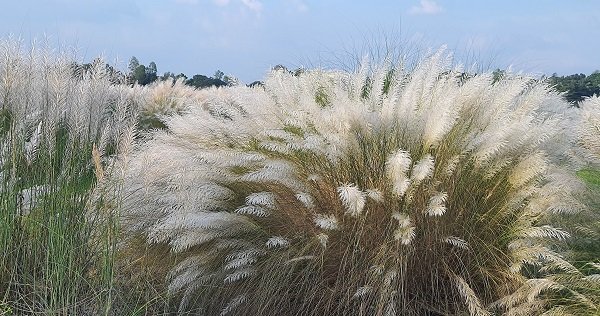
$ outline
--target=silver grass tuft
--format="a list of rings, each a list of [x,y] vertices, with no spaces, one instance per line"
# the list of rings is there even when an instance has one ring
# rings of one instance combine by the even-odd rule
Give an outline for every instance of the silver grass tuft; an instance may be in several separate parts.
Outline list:
[[[517,308],[542,312],[553,305],[538,295],[559,287],[528,286],[527,269],[549,276],[556,270],[576,276],[576,269],[552,248],[554,242],[569,238],[569,232],[552,227],[552,222],[581,208],[567,175],[571,167],[557,148],[571,148],[572,144],[561,133],[569,123],[559,120],[560,108],[569,106],[541,82],[522,75],[508,74],[496,83],[490,73],[472,75],[452,66],[452,58],[441,49],[411,68],[364,65],[355,73],[315,70],[296,75],[274,70],[266,79],[264,87],[250,88],[241,86],[206,90],[190,98],[185,113],[164,119],[167,130],[154,132],[130,157],[125,169],[123,226],[132,240],[144,240],[151,247],[168,247],[181,263],[170,270],[171,294],[183,296],[182,311],[186,303],[199,305],[209,313],[256,313],[324,315],[404,314],[415,315],[428,313],[486,315],[497,309],[505,313]],[[242,303],[244,312],[232,308]]]

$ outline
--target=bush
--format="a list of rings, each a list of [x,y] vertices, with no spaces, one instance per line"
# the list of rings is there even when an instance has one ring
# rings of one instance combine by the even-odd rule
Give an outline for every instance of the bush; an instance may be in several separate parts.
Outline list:
[[[408,71],[400,65],[392,67],[362,67],[357,73],[308,71],[296,76],[274,70],[260,88],[235,87],[215,90],[186,114],[166,119],[167,130],[158,131],[127,160],[122,223],[127,242],[124,247],[131,256],[144,242],[162,258],[153,271],[169,280],[168,290],[181,298],[180,312],[285,315],[384,315],[459,314],[484,315],[493,312],[536,314],[560,304],[543,293],[554,292],[578,304],[585,301],[577,290],[564,291],[552,273],[577,270],[553,249],[570,234],[551,225],[554,220],[585,208],[571,194],[579,180],[556,162],[553,149],[560,145],[565,122],[559,112],[569,106],[543,83],[527,77],[508,74],[495,83],[492,73],[465,76],[441,50]],[[171,259],[178,263],[162,266]]]

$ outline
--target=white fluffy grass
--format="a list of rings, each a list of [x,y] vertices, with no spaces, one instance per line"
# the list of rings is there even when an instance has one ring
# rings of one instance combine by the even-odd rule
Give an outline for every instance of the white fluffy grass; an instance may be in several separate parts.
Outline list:
[[[540,82],[524,76],[509,75],[494,84],[490,72],[465,78],[460,68],[452,68],[450,59],[442,50],[423,60],[415,69],[364,67],[356,73],[308,71],[298,76],[275,71],[266,79],[264,88],[237,87],[211,90],[202,101],[188,108],[189,113],[166,120],[168,130],[156,132],[131,159],[125,179],[126,203],[123,223],[129,237],[140,237],[157,247],[166,245],[184,261],[170,272],[173,292],[180,292],[184,303],[195,304],[209,313],[258,313],[324,315],[350,315],[396,313],[411,315],[428,313],[485,315],[493,309],[523,308],[536,314],[551,305],[537,299],[541,291],[522,292],[537,304],[499,303],[521,292],[530,281],[521,273],[523,267],[570,270],[569,264],[544,244],[569,234],[543,223],[551,213],[559,217],[564,209],[560,202],[573,200],[569,186],[560,187],[560,198],[550,199],[565,180],[555,149],[572,146],[561,134],[566,128],[562,113],[568,105]]]

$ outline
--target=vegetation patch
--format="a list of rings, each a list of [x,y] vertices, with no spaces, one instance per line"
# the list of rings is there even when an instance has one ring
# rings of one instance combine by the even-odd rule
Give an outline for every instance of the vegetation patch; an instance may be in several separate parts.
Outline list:
[[[43,48],[24,51],[18,41],[0,41],[0,315],[44,314],[77,315],[261,315],[520,315],[557,314],[592,315],[599,313],[600,283],[600,216],[598,209],[600,173],[593,168],[600,160],[600,98],[589,98],[573,108],[542,80],[509,73],[467,74],[441,49],[407,69],[402,60],[385,66],[363,64],[354,71],[305,70],[292,72],[282,69],[272,71],[259,86],[240,86],[220,72],[214,76],[229,82],[220,88],[194,89],[180,76],[157,77],[154,62],[147,67],[133,59],[130,68],[136,79],[128,81],[99,59],[83,66]],[[207,77],[193,77],[191,85],[204,85]]]

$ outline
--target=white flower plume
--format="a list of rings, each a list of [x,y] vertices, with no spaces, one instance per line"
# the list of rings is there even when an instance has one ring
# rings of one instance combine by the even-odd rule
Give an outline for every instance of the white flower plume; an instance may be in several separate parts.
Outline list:
[[[337,191],[340,199],[344,206],[347,214],[354,217],[358,216],[363,212],[366,202],[366,194],[353,184],[348,184],[338,187]]]

